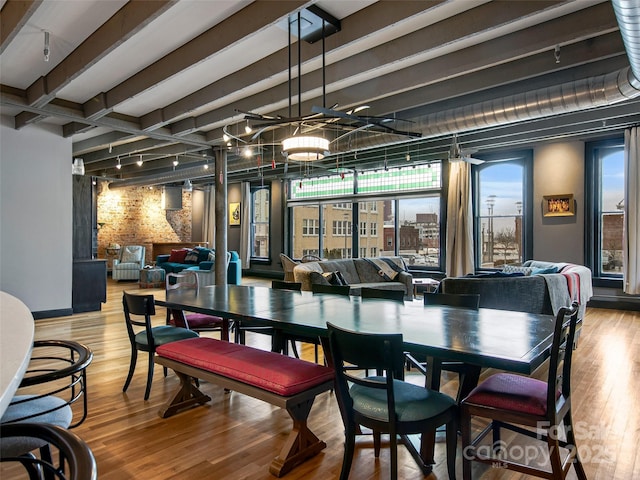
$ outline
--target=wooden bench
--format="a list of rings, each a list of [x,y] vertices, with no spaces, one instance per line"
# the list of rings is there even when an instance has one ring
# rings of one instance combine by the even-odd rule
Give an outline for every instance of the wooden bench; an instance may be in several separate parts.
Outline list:
[[[302,462],[320,452],[326,445],[308,428],[307,420],[316,395],[332,389],[334,373],[331,368],[279,354],[207,337],[200,337],[162,345],[156,349],[155,362],[175,371],[180,380],[180,385],[173,396],[160,410],[160,416],[166,418],[188,407],[208,402],[211,398],[199,390],[195,384],[195,379],[202,379],[232,391],[247,395],[285,409],[293,420],[293,427],[281,451],[270,464],[269,472],[279,478]]]

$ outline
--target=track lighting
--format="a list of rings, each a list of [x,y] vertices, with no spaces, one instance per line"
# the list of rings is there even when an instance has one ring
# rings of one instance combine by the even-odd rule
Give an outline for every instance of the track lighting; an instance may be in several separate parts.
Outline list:
[[[117,160],[116,169],[120,170],[122,167],[119,155],[117,158]]]
[[[245,126],[245,132],[248,134],[252,133],[252,129],[250,125],[249,124],[248,119],[247,122]]]
[[[142,154],[140,154],[139,158],[140,159],[136,162],[138,166],[142,166],[143,164]]]

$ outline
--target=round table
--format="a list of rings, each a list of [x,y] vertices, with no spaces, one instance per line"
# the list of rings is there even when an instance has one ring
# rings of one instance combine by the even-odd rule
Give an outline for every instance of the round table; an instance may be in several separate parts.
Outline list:
[[[0,365],[3,365],[0,369],[0,416],[4,413],[21,382],[30,360],[34,339],[34,320],[32,314],[25,304],[15,297],[5,292],[0,291]]]

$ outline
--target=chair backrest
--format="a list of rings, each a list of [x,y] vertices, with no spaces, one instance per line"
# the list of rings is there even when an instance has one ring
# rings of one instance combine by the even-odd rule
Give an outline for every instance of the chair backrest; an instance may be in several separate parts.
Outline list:
[[[577,301],[573,303],[570,307],[561,307],[556,316],[550,359],[548,377],[547,381],[548,385],[547,394],[547,412],[555,412],[556,404],[559,401],[565,402],[570,396],[571,369],[572,355],[574,347],[575,333],[579,310]],[[561,397],[559,400],[556,393],[561,391]]]
[[[82,399],[81,412],[74,411],[73,417],[75,421],[67,428],[74,428],[80,425],[86,419],[88,405],[86,389],[86,369],[92,363],[93,353],[89,347],[78,342],[66,340],[35,340],[29,364],[20,384],[20,388],[30,387],[38,385],[38,398],[45,396],[54,396],[63,401],[50,411],[59,410],[67,405],[71,406]],[[22,422],[27,421],[43,413],[32,408],[24,408],[25,416],[12,418],[12,422]],[[16,401],[20,396],[15,397],[11,404],[28,404],[34,398],[27,395]],[[75,413],[80,413],[79,418]]]
[[[477,310],[479,309],[480,295],[472,294],[456,294],[434,293],[424,293],[424,306],[436,305],[452,306]]]
[[[288,282],[293,282],[294,280],[293,270],[295,266],[299,263],[281,252],[280,257],[283,269],[285,276],[284,280]]]
[[[152,332],[151,316],[155,315],[155,304],[153,294],[141,295],[136,295],[130,294],[125,291],[123,293],[123,308],[128,335],[131,342],[135,344],[136,327],[144,327],[146,331],[148,344],[153,349],[154,343]]]
[[[120,263],[137,263],[141,265],[141,269],[145,262],[145,247],[140,245],[125,245],[121,250],[119,259]]]
[[[393,379],[404,380],[403,338],[401,333],[393,334],[382,334],[360,333],[343,329],[327,322],[329,344],[336,376],[336,392],[341,409],[341,413],[346,421],[345,417],[352,419],[353,415],[352,409],[353,403],[349,393],[349,384],[356,384],[376,389],[387,389],[388,412],[395,412],[395,399],[393,393]],[[376,381],[362,377],[359,371],[368,369],[383,372],[386,377],[386,382]]]
[[[271,288],[274,289],[286,290],[301,291],[302,284],[301,283],[291,282],[286,282],[275,280],[274,281],[273,279]]]
[[[191,271],[183,271],[179,273],[170,272],[166,274],[165,279],[165,287],[166,291],[177,289],[194,289],[197,291],[199,286],[198,281],[198,276],[195,272]]]
[[[361,290],[361,297],[364,299],[384,299],[396,301],[400,302],[404,302],[404,291],[398,290],[389,290],[363,287]]]
[[[51,456],[42,455],[41,459],[32,454],[15,457],[2,458],[2,462],[19,462],[28,473],[40,472],[44,478],[51,478],[65,480],[96,480],[98,477],[96,461],[92,451],[86,443],[75,434],[59,426],[43,423],[17,423],[2,425],[2,436],[5,441],[9,440],[24,441],[25,437],[32,439],[40,439],[44,443],[54,446],[58,454]],[[39,474],[34,478],[40,478]]]
[[[349,296],[350,292],[350,285],[332,285],[316,284],[312,284],[311,289],[314,294],[333,294],[338,295]]]

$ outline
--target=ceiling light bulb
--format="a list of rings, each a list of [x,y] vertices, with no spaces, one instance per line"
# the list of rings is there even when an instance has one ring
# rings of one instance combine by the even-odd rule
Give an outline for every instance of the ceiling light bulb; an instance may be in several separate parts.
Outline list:
[[[204,165],[204,169],[207,170],[208,170],[209,166],[208,163]]]
[[[224,134],[223,135],[223,141],[225,142],[229,142],[230,138],[226,133]]]
[[[246,147],[243,152],[243,155],[248,158],[252,156],[252,150],[248,147]]]
[[[252,129],[248,122],[247,123],[245,126],[245,131],[248,135],[249,134],[252,132]]]
[[[138,166],[142,166],[143,164],[142,155],[140,155],[139,160],[136,162]]]
[[[120,170],[122,166],[120,160],[119,156],[117,159],[117,162],[116,167],[119,171]]]
[[[179,162],[177,158],[173,161],[173,166],[176,167],[174,166],[178,166]]]

